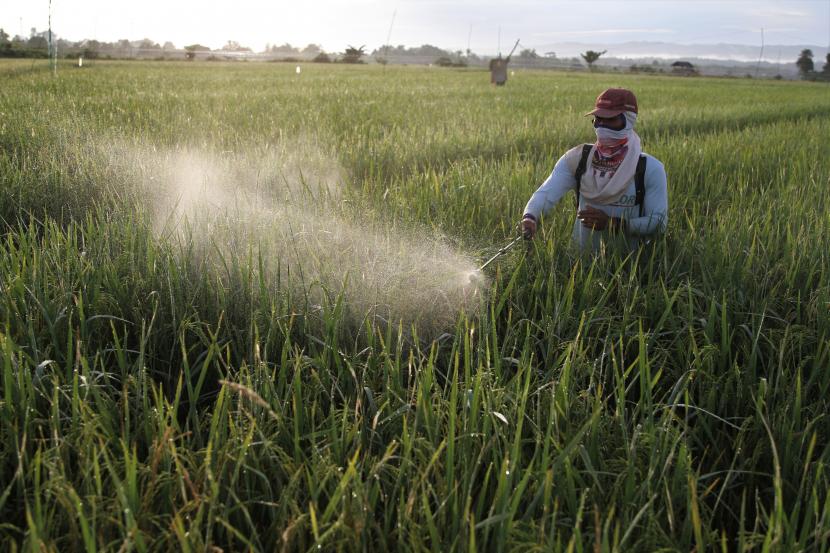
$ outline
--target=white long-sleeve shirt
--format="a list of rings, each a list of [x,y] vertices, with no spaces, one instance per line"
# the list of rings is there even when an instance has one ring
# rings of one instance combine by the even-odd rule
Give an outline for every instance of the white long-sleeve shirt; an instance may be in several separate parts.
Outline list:
[[[668,199],[666,174],[663,164],[651,155],[643,154],[647,158],[644,178],[645,190],[643,216],[639,216],[639,207],[636,203],[636,188],[634,176],[629,182],[626,190],[616,202],[606,205],[592,203],[581,196],[579,200],[579,210],[589,206],[602,210],[610,217],[617,217],[625,219],[625,233],[628,246],[632,251],[637,248],[641,239],[665,231],[668,220]],[[537,219],[552,209],[567,192],[576,188],[575,172],[582,150],[581,145],[565,153],[557,162],[551,174],[530,198],[523,213],[532,215]],[[573,241],[581,251],[598,251],[601,247],[602,242],[610,238],[607,230],[600,231],[587,228],[577,219],[573,228]],[[590,170],[590,158],[586,169]]]

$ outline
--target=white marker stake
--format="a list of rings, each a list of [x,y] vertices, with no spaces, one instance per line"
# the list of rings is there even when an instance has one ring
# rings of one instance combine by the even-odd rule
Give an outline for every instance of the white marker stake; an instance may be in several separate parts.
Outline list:
[[[301,74],[301,68],[298,64],[298,66],[296,66],[296,70],[295,70],[297,75]]]

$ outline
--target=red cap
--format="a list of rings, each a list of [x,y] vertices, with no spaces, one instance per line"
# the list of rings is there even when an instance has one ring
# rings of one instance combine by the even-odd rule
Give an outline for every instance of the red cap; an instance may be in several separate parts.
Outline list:
[[[630,90],[619,88],[609,88],[600,94],[597,98],[595,104],[595,109],[584,115],[595,115],[601,117],[614,117],[624,112],[629,111],[636,113],[638,110],[636,97]]]

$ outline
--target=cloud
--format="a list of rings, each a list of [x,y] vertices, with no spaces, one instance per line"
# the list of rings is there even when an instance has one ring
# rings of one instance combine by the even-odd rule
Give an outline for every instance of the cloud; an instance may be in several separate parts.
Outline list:
[[[677,30],[662,28],[643,28],[641,29],[602,29],[574,31],[563,31],[539,33],[534,33],[532,36],[542,38],[553,38],[565,36],[587,36],[601,34],[609,35],[614,34],[676,34]]]
[[[721,26],[720,30],[732,32],[739,32],[759,34],[760,32],[760,28],[747,26],[733,25]],[[763,29],[765,33],[794,33],[803,31],[803,29],[792,27],[764,27]]]
[[[777,18],[781,17],[805,19],[810,17],[809,13],[804,11],[792,9],[788,9],[776,7],[755,8],[751,13],[759,16],[771,18]]]

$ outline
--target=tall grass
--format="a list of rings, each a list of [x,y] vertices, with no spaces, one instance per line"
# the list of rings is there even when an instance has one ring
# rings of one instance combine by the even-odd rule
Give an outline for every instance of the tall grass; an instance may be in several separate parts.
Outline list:
[[[830,288],[827,204],[830,95],[816,84],[519,72],[506,88],[493,89],[482,72],[408,68],[305,67],[300,77],[281,65],[104,63],[58,76],[3,61],[0,97],[0,212],[4,225],[0,261],[0,541],[4,550],[212,550],[752,551],[827,550],[830,531],[828,389],[830,385]],[[346,289],[331,289],[309,302],[309,286],[296,286],[295,266],[269,271],[270,249],[255,240],[230,249],[220,235],[207,235],[207,250],[194,249],[196,226],[174,240],[157,232],[151,200],[157,192],[139,160],[101,154],[108,143],[253,154],[273,145],[314,143],[335,154],[346,180],[338,209],[393,237],[398,227],[425,226],[483,257],[506,240],[527,198],[564,149],[592,137],[581,115],[599,91],[610,85],[630,86],[639,94],[644,148],[665,162],[672,204],[668,234],[631,257],[581,258],[569,249],[570,198],[545,220],[539,241],[497,264],[481,310],[456,313],[440,332],[355,313]]]

